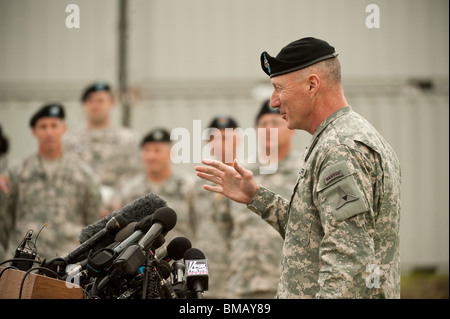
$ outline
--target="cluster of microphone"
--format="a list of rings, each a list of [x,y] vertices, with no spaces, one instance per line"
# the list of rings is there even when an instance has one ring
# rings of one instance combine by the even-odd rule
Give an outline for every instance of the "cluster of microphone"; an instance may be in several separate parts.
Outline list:
[[[151,193],[136,200],[117,211],[82,229],[79,237],[81,245],[65,255],[41,263],[40,269],[48,269],[59,278],[81,286],[88,298],[111,299],[176,299],[180,298],[201,299],[204,291],[208,290],[208,264],[205,256],[200,250],[193,248],[189,239],[182,237],[175,237],[168,245],[164,245],[166,234],[174,228],[177,220],[177,216],[174,210],[167,206],[165,201],[157,195]]]

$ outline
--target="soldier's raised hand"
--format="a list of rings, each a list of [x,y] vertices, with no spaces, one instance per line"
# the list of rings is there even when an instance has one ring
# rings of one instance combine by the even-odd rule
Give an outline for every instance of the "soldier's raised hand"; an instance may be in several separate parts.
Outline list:
[[[217,160],[203,159],[202,163],[209,166],[196,166],[197,175],[203,179],[211,182],[215,184],[214,186],[210,185],[203,185],[204,189],[213,192],[221,194],[237,202],[248,204],[252,199],[258,190],[259,188],[254,179],[251,171],[245,169],[234,160],[233,165],[229,166]]]

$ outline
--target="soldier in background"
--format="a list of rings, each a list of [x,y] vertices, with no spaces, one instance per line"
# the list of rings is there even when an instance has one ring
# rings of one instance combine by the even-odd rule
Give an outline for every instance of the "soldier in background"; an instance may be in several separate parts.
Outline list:
[[[228,298],[228,284],[230,276],[230,264],[232,260],[230,248],[230,237],[232,232],[233,224],[231,211],[232,207],[232,201],[222,195],[205,192],[202,188],[203,183],[198,180],[194,188],[193,199],[197,220],[195,240],[192,246],[201,250],[205,255],[208,261],[209,273],[209,288],[204,294],[205,298]],[[238,138],[233,130],[238,127],[238,123],[234,119],[227,115],[221,115],[214,118],[208,126],[210,137],[208,144],[212,147],[212,157],[224,163],[231,165],[236,155],[237,145],[239,142]]]
[[[65,149],[72,154],[77,156],[91,166],[100,179],[102,184],[103,201],[107,203],[112,193],[119,187],[121,183],[128,180],[141,171],[142,167],[139,159],[138,148],[138,137],[131,129],[113,125],[112,120],[112,112],[115,102],[110,86],[108,84],[99,82],[92,85],[86,88],[81,98],[87,122],[86,126],[74,132],[69,132],[65,138]]]
[[[3,133],[1,125],[0,126],[0,174],[7,169],[7,157],[6,155],[8,151],[9,145],[9,141],[7,137]],[[6,259],[6,237],[4,237],[8,231],[6,228],[7,227],[6,223],[2,223],[0,229],[0,261]],[[0,192],[0,201],[5,200],[2,196],[2,192]],[[0,214],[0,220],[4,220],[3,216]],[[5,187],[0,184],[0,188]],[[4,183],[3,182],[0,178],[0,183]]]
[[[9,142],[8,138],[4,135],[2,130],[2,126],[0,124],[0,173],[6,169],[7,167],[7,154],[9,146]]]
[[[231,276],[229,283],[230,298],[242,298],[269,299],[275,296],[281,271],[280,266],[283,240],[279,233],[258,216],[245,212],[246,208],[234,202],[232,211],[234,224],[231,242],[232,260],[230,264]],[[266,100],[261,106],[260,110],[256,117],[256,125],[260,134],[257,142],[262,145],[261,150],[268,156],[276,156],[273,160],[277,162],[277,172],[269,174],[261,174],[259,170],[261,163],[249,168],[253,173],[257,183],[265,186],[285,198],[290,196],[297,177],[295,173],[301,162],[301,157],[300,153],[292,149],[292,141],[295,131],[288,129],[278,110],[270,106],[270,100]],[[277,139],[270,135],[270,127],[278,130]],[[271,147],[273,143],[277,147],[278,153],[271,154]]]
[[[79,245],[78,236],[80,230],[85,226],[94,222],[99,219],[102,205],[99,180],[89,166],[83,162],[63,152],[62,138],[66,130],[64,110],[63,106],[59,104],[49,104],[39,109],[30,119],[30,125],[32,132],[38,143],[38,152],[11,166],[0,178],[0,214],[2,222],[1,244],[8,248],[8,257],[12,258],[17,247],[22,241],[28,230],[32,230],[35,237],[43,226],[47,224],[40,234],[36,244],[38,256],[49,258],[68,253]]]
[[[168,206],[172,208],[177,214],[177,222],[175,227],[165,237],[167,243],[176,237],[181,236],[191,239],[194,234],[195,218],[188,194],[192,187],[193,180],[191,176],[184,172],[173,167],[170,156],[171,150],[171,143],[169,131],[159,128],[151,131],[141,140],[141,156],[145,169],[127,182],[113,195],[112,204],[112,210],[116,210],[138,198],[150,193],[154,193],[166,200]]]

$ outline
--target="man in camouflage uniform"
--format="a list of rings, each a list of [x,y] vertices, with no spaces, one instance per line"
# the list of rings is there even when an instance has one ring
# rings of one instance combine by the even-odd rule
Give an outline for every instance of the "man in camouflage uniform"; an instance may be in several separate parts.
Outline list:
[[[170,157],[171,147],[170,133],[167,130],[158,128],[151,131],[142,139],[141,146],[141,155],[145,170],[124,184],[118,192],[113,196],[112,203],[112,210],[116,210],[140,197],[150,193],[154,193],[166,200],[168,206],[172,208],[177,214],[177,222],[175,226],[165,237],[167,244],[175,237],[182,236],[191,240],[194,235],[195,220],[189,194],[192,188],[193,180],[187,173],[173,168]]]
[[[0,173],[5,170],[6,170],[7,166],[7,154],[9,146],[9,142],[8,138],[4,135],[3,134],[1,124],[0,126]]]
[[[211,194],[203,190],[199,179],[192,192],[194,206],[197,222],[195,240],[193,243],[193,247],[200,249],[205,255],[208,261],[209,273],[209,285],[208,290],[204,294],[205,298],[228,298],[228,284],[230,277],[230,263],[233,262],[230,249],[230,238],[233,227],[232,213],[231,212],[233,202],[221,194]],[[209,144],[212,145],[212,156],[226,165],[231,165],[235,157],[238,144],[237,136],[234,131],[238,126],[236,120],[227,115],[219,115],[212,120],[208,127],[210,137]]]
[[[231,240],[232,262],[230,263],[231,275],[229,282],[230,298],[254,298],[258,299],[271,298],[275,296],[281,271],[280,265],[283,240],[279,233],[258,216],[254,214],[244,213],[245,207],[234,202],[232,212],[234,226]],[[284,198],[289,198],[296,181],[296,172],[300,164],[301,157],[300,153],[292,149],[292,139],[295,131],[288,129],[285,122],[281,117],[279,110],[270,106],[270,100],[265,100],[262,105],[256,117],[256,126],[258,130],[258,143],[262,144],[261,150],[270,156],[274,156],[273,160],[277,162],[277,172],[267,174],[259,170],[261,164],[257,164],[254,168],[250,167],[258,184],[264,185]],[[276,137],[270,135],[270,128],[276,128],[278,133]],[[274,143],[278,151],[273,155],[270,148]]]
[[[278,298],[400,298],[400,258],[399,254],[400,196],[400,165],[394,151],[377,131],[348,105],[342,90],[339,61],[334,48],[324,41],[313,38],[304,38],[288,44],[276,57],[271,57],[266,51],[261,54],[261,64],[264,71],[270,76],[274,91],[271,98],[271,106],[279,109],[289,128],[305,130],[312,134],[312,141],[303,158],[303,164],[290,201],[257,184],[250,173],[235,162],[232,168],[213,161],[203,162],[213,167],[197,167],[199,176],[213,182],[216,186],[204,186],[207,190],[218,192],[246,205],[275,228],[284,239],[281,276],[277,294]]]
[[[109,84],[99,82],[87,87],[82,96],[83,107],[87,121],[87,126],[74,132],[69,132],[64,140],[64,146],[66,151],[77,156],[91,166],[100,179],[102,184],[102,192],[104,201],[107,202],[112,193],[119,187],[121,183],[130,179],[140,172],[142,168],[139,158],[138,147],[138,137],[134,132],[127,128],[116,126],[112,124],[111,114],[114,107],[114,99]]]
[[[9,142],[8,138],[4,135],[3,134],[1,124],[0,126],[0,177],[2,173],[2,172],[6,170],[8,166],[8,163],[7,154],[9,146]],[[1,223],[3,224],[0,228],[0,261],[2,261],[7,258],[6,257],[6,253],[5,249],[6,247],[2,244],[5,243],[6,245],[6,238],[4,239],[2,238],[2,234],[7,234],[5,233],[9,230],[3,228],[7,228],[6,224]],[[2,196],[2,192],[0,190],[0,201],[4,200]],[[1,183],[3,182],[0,178],[0,189],[2,188],[2,184]],[[4,220],[3,216],[0,215],[0,220]]]
[[[46,224],[39,236],[36,245],[38,255],[47,259],[68,253],[79,245],[78,235],[81,228],[100,219],[101,203],[101,197],[99,189],[100,183],[88,165],[63,153],[62,148],[62,137],[66,130],[63,107],[58,104],[51,104],[43,107],[31,117],[30,124],[32,131],[38,142],[38,153],[29,156],[19,163],[11,166],[0,178],[1,183],[0,192],[0,214],[2,223],[1,242],[4,246],[8,246],[7,258],[12,258],[17,247],[22,241],[27,231],[31,229],[35,238],[41,228]]]

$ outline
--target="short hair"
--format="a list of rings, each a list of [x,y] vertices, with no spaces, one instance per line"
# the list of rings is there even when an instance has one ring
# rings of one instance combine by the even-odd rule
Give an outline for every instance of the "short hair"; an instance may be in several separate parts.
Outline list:
[[[329,79],[332,83],[341,85],[341,65],[339,59],[336,57],[332,57],[334,58],[327,59],[319,62],[304,69],[299,72],[299,79],[305,78],[307,72],[309,74],[312,72],[316,72],[325,77]]]

